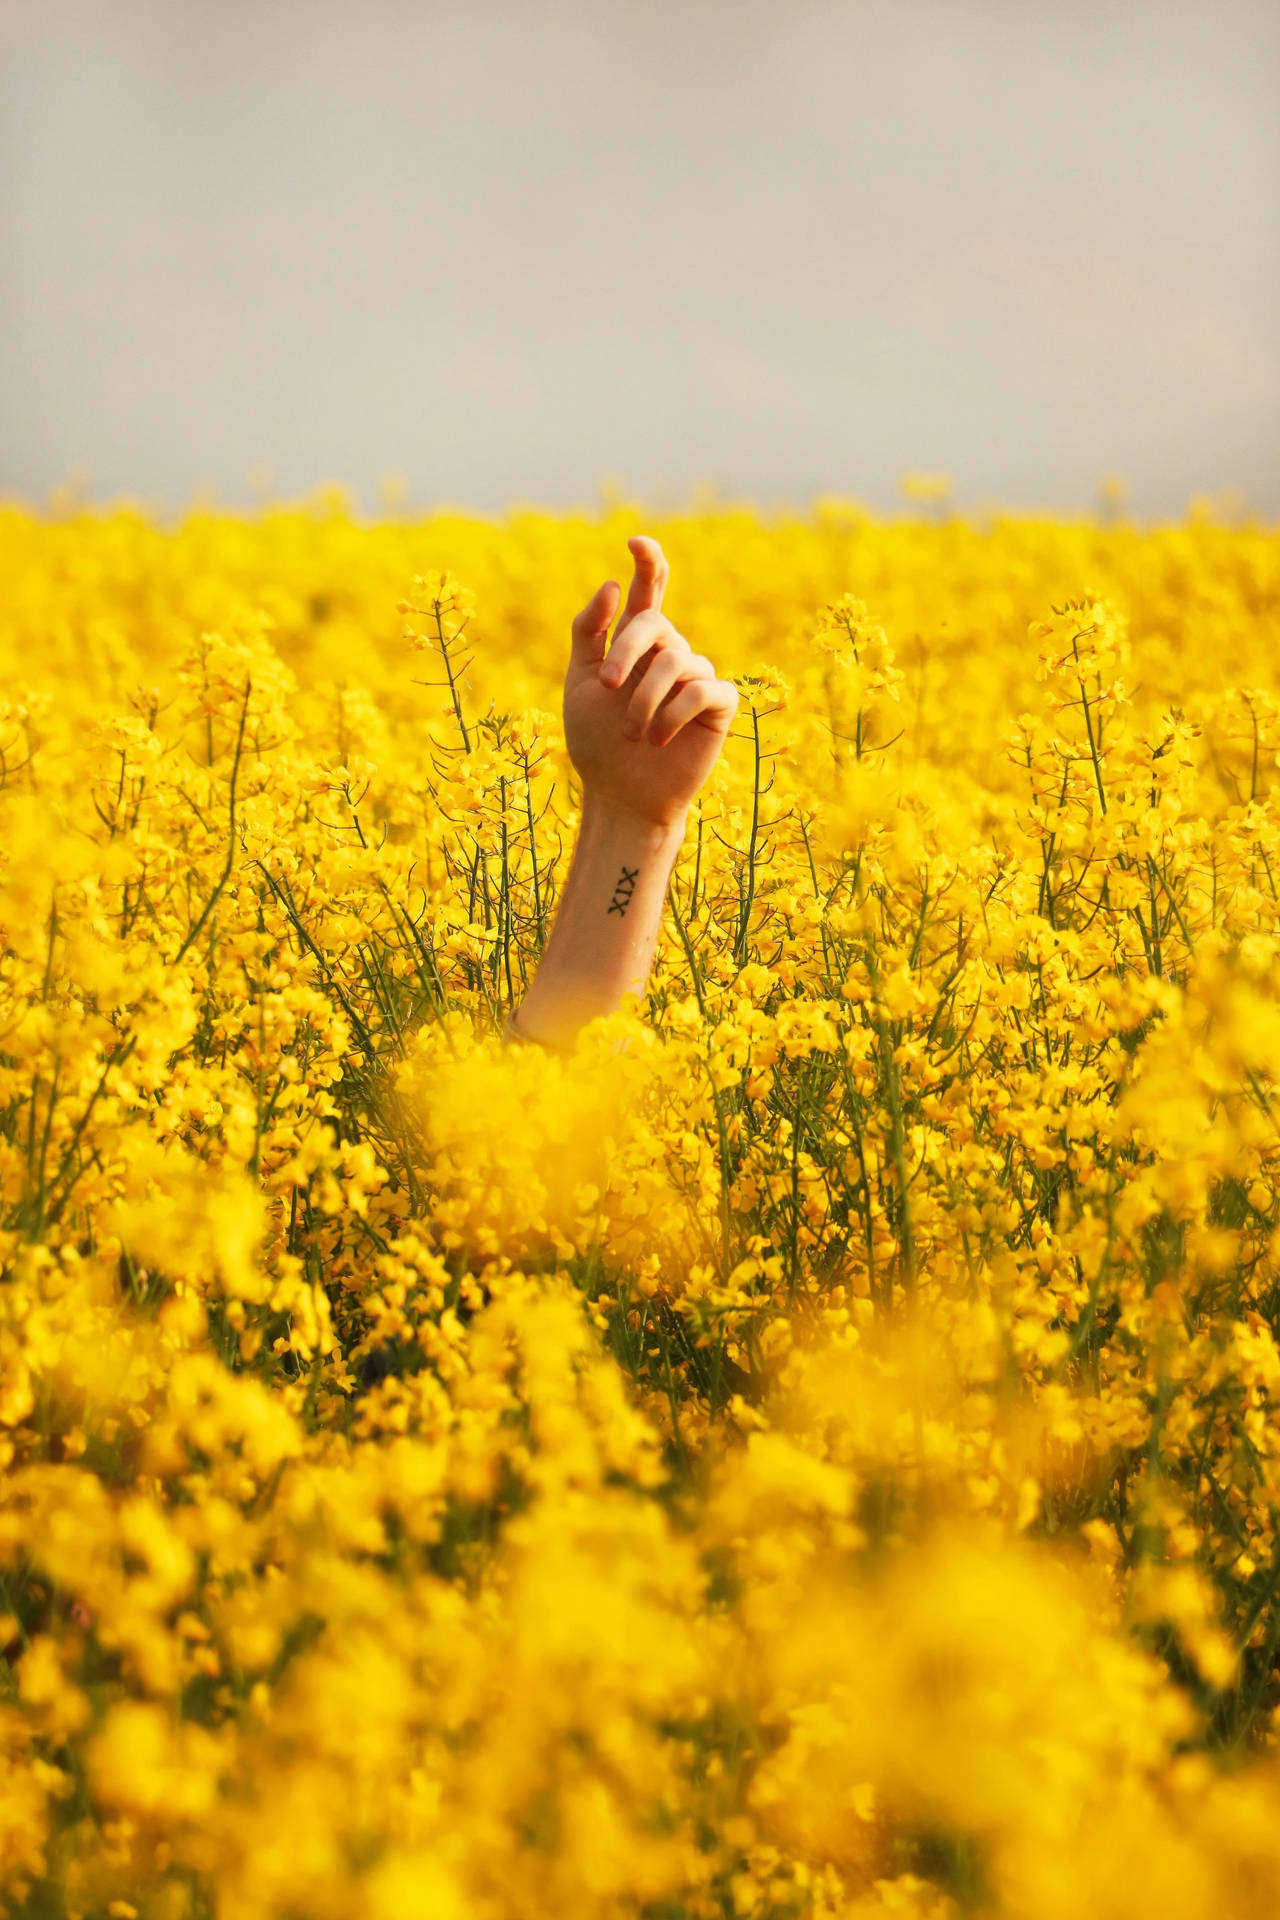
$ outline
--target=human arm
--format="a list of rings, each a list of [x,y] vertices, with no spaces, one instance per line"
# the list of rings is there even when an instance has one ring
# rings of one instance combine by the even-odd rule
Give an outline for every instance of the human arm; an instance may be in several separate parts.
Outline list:
[[[639,535],[629,542],[635,569],[625,610],[609,642],[608,633],[622,593],[616,580],[604,583],[573,622],[571,654],[563,691],[566,746],[582,786],[582,822],[552,929],[525,998],[508,1018],[507,1036],[567,1049],[584,1022],[617,1006],[625,993],[643,994],[652,965],[670,874],[682,843],[692,801],[715,765],[740,700],[733,683],[718,678],[709,659],[695,653],[660,609],[670,570],[657,540]]]

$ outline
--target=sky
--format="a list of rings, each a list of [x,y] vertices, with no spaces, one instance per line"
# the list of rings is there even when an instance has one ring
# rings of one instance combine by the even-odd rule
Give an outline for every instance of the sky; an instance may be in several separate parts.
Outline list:
[[[906,474],[946,474],[957,505],[1090,513],[1108,476],[1124,481],[1132,514],[1176,519],[1194,496],[1235,489],[1254,513],[1280,518],[1280,4],[1261,0],[553,0],[0,0],[0,495],[38,502],[71,480],[97,500],[127,496],[173,512],[203,494],[233,505],[337,482],[359,507],[590,508],[606,487],[677,509],[699,484],[731,499],[800,507],[826,493],[902,511]]]

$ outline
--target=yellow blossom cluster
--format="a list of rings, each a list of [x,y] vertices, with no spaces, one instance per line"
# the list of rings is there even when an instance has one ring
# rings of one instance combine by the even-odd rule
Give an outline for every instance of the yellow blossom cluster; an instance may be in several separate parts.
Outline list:
[[[1171,527],[951,515],[945,475],[905,486],[938,512],[886,522],[837,497],[777,518],[709,501],[669,519],[617,500],[599,515],[358,521],[340,495],[161,524],[131,504],[0,509],[0,1892],[16,1920],[964,1920],[1270,1920],[1280,1905],[1280,679],[1280,535],[1198,509]],[[673,570],[665,612],[742,695],[733,735],[691,814],[647,994],[588,1024],[570,1056],[501,1043],[555,918],[583,802],[559,721],[569,624],[640,528],[659,537]]]

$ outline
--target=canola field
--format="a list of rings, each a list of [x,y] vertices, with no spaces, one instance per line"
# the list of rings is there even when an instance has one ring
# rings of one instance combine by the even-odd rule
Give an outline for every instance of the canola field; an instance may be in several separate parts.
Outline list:
[[[883,520],[838,497],[785,516],[703,500],[690,511],[359,521],[336,492],[242,516],[196,509],[166,528],[128,504],[0,512],[0,1889],[23,1920],[961,1920],[1227,1920],[1280,1913],[1280,533],[1195,509],[1178,525],[947,516]],[[560,726],[570,620],[640,531],[659,538],[672,569],[664,612],[741,692],[732,737],[690,815],[647,996],[589,1024],[570,1058],[498,1038],[534,971],[571,854],[579,797]]]

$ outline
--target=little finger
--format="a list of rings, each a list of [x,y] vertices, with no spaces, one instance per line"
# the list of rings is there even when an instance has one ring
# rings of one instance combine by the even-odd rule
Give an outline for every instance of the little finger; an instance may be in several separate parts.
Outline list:
[[[696,721],[714,731],[727,734],[739,704],[739,691],[730,681],[698,678],[685,683],[664,706],[651,729],[650,740],[655,747],[665,746],[685,724]]]

